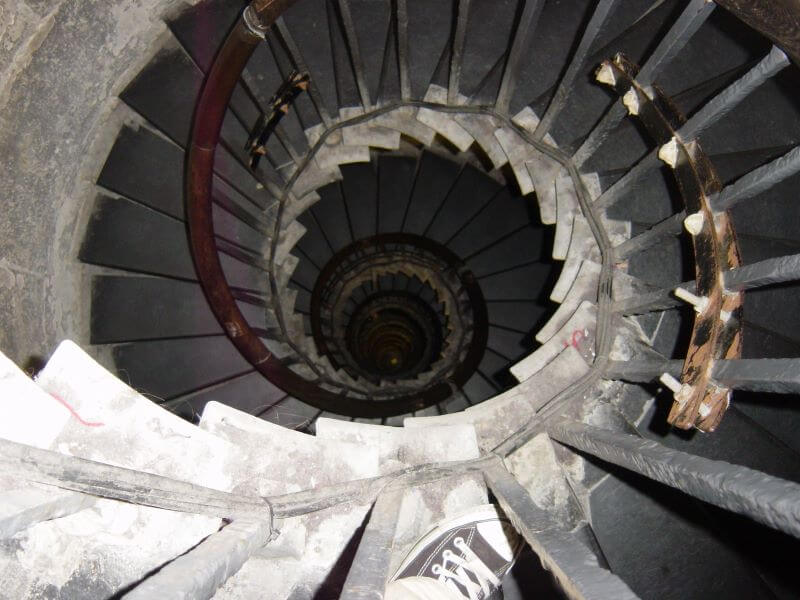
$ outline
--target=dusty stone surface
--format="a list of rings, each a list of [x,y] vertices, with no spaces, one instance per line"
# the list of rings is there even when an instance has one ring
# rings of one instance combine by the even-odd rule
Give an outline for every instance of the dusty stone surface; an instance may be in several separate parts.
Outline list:
[[[247,463],[259,466],[253,473],[266,474],[273,473],[274,481],[258,476],[261,483],[258,489],[259,495],[274,495],[301,491],[344,481],[373,477],[379,474],[377,449],[367,445],[319,438],[270,423],[216,402],[208,402],[200,422],[201,429],[229,442],[243,454]]]
[[[0,399],[9,409],[0,436],[93,460],[154,473],[226,491],[259,492],[275,475],[275,468],[250,460],[238,447],[191,424],[152,403],[113,376],[71,342],[63,342],[39,376],[37,385],[5,360],[5,374],[0,374]],[[141,579],[146,573],[187,550],[220,527],[220,519],[149,508],[100,499],[95,505],[80,512],[34,525],[0,543],[0,578],[5,583],[0,597],[19,598],[59,597],[103,598]],[[27,398],[31,410],[13,410],[15,398],[21,406]],[[47,425],[40,430],[26,426],[30,423]],[[0,484],[17,486],[0,477]]]
[[[362,445],[367,448],[378,449],[381,473],[386,473],[409,466],[428,463],[467,460],[476,458],[480,455],[474,428],[471,424],[446,425],[434,428],[420,429],[409,429],[349,422],[332,419],[320,418],[317,422],[317,437],[328,440],[336,440]]]
[[[394,572],[416,542],[438,523],[443,522],[473,507],[488,503],[486,487],[481,473],[457,476],[409,488],[405,493],[400,507],[391,563],[390,572]]]
[[[23,530],[32,524],[42,521],[57,518],[75,513],[94,504],[96,499],[91,496],[73,493],[68,491],[56,489],[47,490],[28,487],[19,489],[13,489],[0,495],[0,538],[7,538]]]
[[[75,257],[93,195],[92,184],[116,132],[106,132],[116,102],[116,96],[148,60],[165,28],[162,16],[191,3],[184,0],[50,0],[0,0],[0,167],[4,179],[2,207],[4,217],[0,222],[0,303],[5,309],[0,317],[0,345],[17,364],[25,364],[33,358],[44,357],[64,336],[87,341],[86,285]]]

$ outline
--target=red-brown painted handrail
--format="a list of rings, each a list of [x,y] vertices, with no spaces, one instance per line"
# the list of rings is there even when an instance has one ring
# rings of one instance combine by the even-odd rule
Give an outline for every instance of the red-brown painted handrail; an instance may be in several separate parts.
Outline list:
[[[387,417],[420,410],[448,399],[453,394],[453,388],[464,384],[466,380],[442,381],[423,391],[386,401],[361,400],[329,391],[295,373],[270,352],[248,323],[238,306],[225,277],[216,248],[212,212],[212,187],[214,156],[225,114],[234,89],[245,66],[257,45],[262,41],[262,34],[297,0],[254,0],[245,10],[216,55],[198,100],[187,156],[186,187],[187,215],[191,251],[199,281],[212,311],[235,347],[254,368],[286,393],[320,409],[355,417]]]

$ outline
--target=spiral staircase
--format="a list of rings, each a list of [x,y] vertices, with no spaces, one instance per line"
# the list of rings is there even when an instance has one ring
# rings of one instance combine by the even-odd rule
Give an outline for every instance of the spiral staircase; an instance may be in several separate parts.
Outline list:
[[[0,387],[6,409],[0,431],[5,492],[0,493],[0,597],[376,598],[407,549],[434,523],[471,506],[496,501],[529,543],[504,584],[506,598],[795,598],[800,591],[793,560],[800,548],[800,414],[800,324],[796,311],[800,212],[792,192],[800,180],[798,69],[800,8],[788,0],[775,3],[691,0],[297,0],[206,0],[187,7],[160,1],[153,21],[167,26],[125,62],[112,104],[91,128],[94,143],[79,217],[60,234],[76,242],[70,256],[81,292],[63,294],[62,302],[88,317],[45,363],[27,373],[4,357]],[[67,2],[48,14],[18,72],[47,72],[49,54],[78,18]],[[109,35],[61,46],[88,64],[113,44]],[[111,18],[117,36],[131,18],[123,5]],[[29,104],[5,109],[25,123]]]

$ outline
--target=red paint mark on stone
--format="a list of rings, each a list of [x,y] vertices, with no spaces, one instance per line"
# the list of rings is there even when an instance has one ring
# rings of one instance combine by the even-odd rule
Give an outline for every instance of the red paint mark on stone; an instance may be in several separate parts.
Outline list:
[[[64,400],[58,396],[51,393],[50,395],[65,407],[72,415],[78,421],[85,426],[92,427],[96,427],[103,426],[105,423],[97,422],[92,422],[86,421]]]
[[[565,348],[571,345],[576,349],[579,349],[578,345],[580,341],[582,341],[585,337],[583,330],[575,330],[572,334],[570,341],[565,341],[564,346]]]

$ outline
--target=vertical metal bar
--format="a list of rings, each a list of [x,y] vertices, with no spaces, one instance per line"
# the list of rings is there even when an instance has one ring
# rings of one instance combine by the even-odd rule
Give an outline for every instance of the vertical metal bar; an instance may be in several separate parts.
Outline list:
[[[360,48],[350,7],[349,0],[338,0],[351,60],[352,65],[363,108],[368,112],[371,108],[371,101],[368,87],[366,82],[364,65],[360,51]]]
[[[0,540],[4,540],[27,528],[40,522],[65,516],[70,515],[92,506],[97,502],[97,498],[90,495],[81,494],[55,488],[49,489],[26,488],[7,490],[0,493]]]
[[[438,218],[443,208],[450,198],[457,187],[466,168],[467,163],[465,163],[459,172],[458,176],[456,176],[447,192],[435,210],[428,223],[423,231],[422,236],[425,237]]]
[[[383,55],[376,93],[375,101],[377,105],[383,104],[387,94],[387,80],[391,71],[391,58],[396,31],[394,25],[394,17],[390,14],[389,21],[389,25],[387,29],[384,44]]]
[[[483,205],[474,213],[455,231],[451,235],[442,245],[447,246],[470,225],[472,224],[477,217],[483,213],[502,192],[503,188],[497,191],[497,192],[487,199]]]
[[[563,420],[547,427],[548,432],[553,439],[608,462],[617,465],[674,488],[701,500],[748,517],[766,525],[795,536],[800,536],[800,485],[747,468],[721,461],[710,460],[668,448],[658,443],[634,436],[601,429],[580,423]]]
[[[743,390],[773,393],[796,394],[800,391],[800,359],[790,359],[747,359],[717,360],[714,364],[712,377],[717,382],[727,387]]]
[[[640,359],[636,360],[614,361],[607,362],[603,370],[603,379],[620,380],[635,383],[647,383],[658,379],[662,374],[667,373],[676,378],[680,377],[683,364],[683,360],[673,360]]]
[[[289,53],[296,69],[301,72],[310,73],[310,70],[305,62],[301,52],[286,24],[282,16],[275,23],[279,34]],[[332,123],[330,115],[325,105],[321,95],[315,83],[314,77],[310,77],[308,90],[309,96],[321,120],[326,127],[330,127]]]
[[[401,97],[403,101],[409,101],[412,97],[412,92],[409,74],[409,63],[408,59],[409,55],[408,42],[408,23],[407,0],[396,0],[397,56],[401,90]]]
[[[710,199],[710,204],[713,210],[719,212],[729,210],[742,201],[753,197],[768,189],[800,171],[800,146],[797,146],[783,156],[746,174],[730,185],[721,190],[718,195]]]
[[[380,202],[381,192],[380,169],[380,160],[378,160],[375,169],[376,167],[375,179],[376,183],[375,192],[375,235],[379,234],[380,228]]]
[[[676,132],[680,139],[687,142],[693,139],[703,131],[728,113],[751,93],[771,77],[789,64],[789,60],[783,52],[773,47],[772,51],[750,71],[707,103],[688,121]],[[659,164],[658,149],[654,149],[601,195],[595,202],[596,208],[607,208],[629,193],[637,181]]]
[[[525,3],[521,17],[517,25],[509,52],[495,104],[495,109],[502,114],[508,114],[515,87],[519,68],[519,64],[523,54],[527,47],[530,34],[535,29],[544,4],[544,0],[521,0]]]
[[[354,243],[356,239],[354,233],[351,216],[349,212],[347,200],[343,183],[339,180],[340,197],[341,197],[344,210],[351,239],[351,243]]]
[[[677,55],[710,15],[716,4],[707,0],[690,0],[686,8],[665,37],[650,56],[637,75],[637,81],[644,86],[650,85],[661,72]]]
[[[275,127],[274,135],[278,141],[291,158],[295,165],[299,165],[302,160],[301,156],[294,147],[291,141],[281,125],[280,124]],[[322,113],[320,113],[321,118],[326,119],[331,117],[322,117]]]
[[[456,28],[453,36],[450,67],[447,97],[449,105],[455,105],[459,93],[461,68],[465,43],[470,5],[471,0],[458,0],[456,24]]]
[[[645,11],[623,30],[602,46],[593,52],[586,60],[589,64],[598,63],[612,55],[618,47],[621,39],[623,39],[638,27],[644,21],[649,17],[653,16],[655,12],[660,7],[665,4],[666,0],[657,0],[645,10]],[[540,104],[553,94],[560,80],[556,80],[545,90],[538,95],[529,105],[531,106]]]
[[[191,551],[177,558],[137,586],[123,597],[132,600],[149,600],[155,598],[164,598],[194,600],[211,598],[225,581],[237,572],[252,555],[269,541],[271,530],[269,522],[252,521],[240,519],[224,527],[221,531],[210,536]]]
[[[686,303],[674,295],[674,291],[676,287],[680,287],[692,293],[696,291],[696,285],[694,281],[677,284],[671,287],[658,289],[648,293],[638,294],[615,301],[612,305],[612,310],[617,313],[624,315],[632,315],[665,310]]]
[[[724,273],[724,284],[727,291],[740,291],[790,281],[800,280],[800,254],[778,257],[739,267]]]
[[[639,180],[645,175],[660,165],[658,154],[658,147],[644,157],[598,197],[593,204],[597,210],[607,208],[614,204],[631,191]]]
[[[417,186],[419,179],[422,160],[425,153],[420,153],[417,157],[415,166],[414,179],[411,186],[406,203],[402,222],[400,228],[401,232],[405,231],[405,227],[407,222],[407,219],[411,205]]]
[[[330,240],[321,224],[316,215],[313,209],[308,211],[317,227],[320,231],[326,243],[329,248],[331,256],[335,255],[336,252]]]
[[[705,129],[728,113],[751,93],[773,76],[791,63],[788,58],[778,47],[773,47],[770,53],[743,76],[717,95],[692,116],[677,132],[683,141],[688,141],[696,137]]]
[[[360,542],[340,596],[344,600],[374,600],[382,598],[388,577],[395,533],[404,492],[404,488],[392,487],[381,492],[371,510],[368,523]]]
[[[0,472],[12,477],[89,495],[172,511],[232,519],[243,519],[270,522],[272,518],[271,506],[260,497],[237,495],[150,473],[112,465],[41,449],[0,438]]]
[[[673,237],[680,234],[683,228],[683,222],[686,216],[685,210],[673,215],[658,223],[649,229],[633,237],[614,248],[614,257],[616,262],[621,262],[633,255],[637,253],[645,250],[659,243],[666,238]]]
[[[572,87],[579,73],[585,62],[592,45],[600,32],[610,12],[618,0],[599,0],[578,47],[547,108],[534,133],[534,139],[539,140],[543,139],[551,129],[553,124],[564,107]]]
[[[680,51],[713,11],[715,4],[706,0],[691,0],[686,8],[667,34],[662,40],[637,75],[637,80],[641,86],[645,87],[651,84],[661,71]],[[573,157],[574,164],[579,167],[595,152],[610,134],[619,124],[627,113],[621,102],[615,102],[609,110],[591,132]]]
[[[584,599],[612,598],[616,600],[629,600],[637,597],[624,582],[611,572],[600,567],[596,556],[572,534],[564,531],[547,511],[537,506],[523,487],[518,483],[498,460],[483,472],[487,484],[499,502],[502,509],[538,556],[544,567],[552,572],[561,587],[569,598]]]

